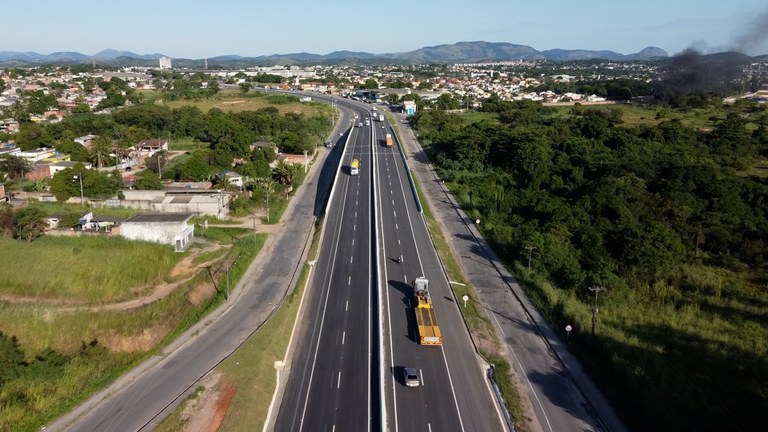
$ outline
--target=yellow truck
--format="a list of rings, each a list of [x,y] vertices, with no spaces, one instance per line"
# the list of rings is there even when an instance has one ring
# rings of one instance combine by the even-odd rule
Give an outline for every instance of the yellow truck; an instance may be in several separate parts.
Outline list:
[[[350,175],[359,175],[359,171],[360,163],[358,159],[353,159],[350,165]]]
[[[414,309],[418,330],[419,343],[422,345],[442,345],[442,336],[434,313],[428,288],[429,282],[424,276],[416,278],[413,282],[413,286],[416,303]]]

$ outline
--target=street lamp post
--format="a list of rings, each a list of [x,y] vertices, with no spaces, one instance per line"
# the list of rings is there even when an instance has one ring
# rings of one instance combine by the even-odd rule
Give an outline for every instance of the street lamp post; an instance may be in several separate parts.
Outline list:
[[[594,297],[592,311],[592,335],[595,336],[595,330],[597,318],[598,310],[597,302],[598,298],[598,293],[607,289],[601,286],[593,286],[588,289],[594,293]]]
[[[81,206],[84,205],[84,195],[83,190],[82,173],[78,173],[78,175],[75,175],[74,174],[73,179],[77,179],[79,180],[80,194],[81,202]]]
[[[534,246],[527,246],[524,248],[528,250],[528,263],[527,268],[529,273],[530,272],[531,266],[531,261],[532,251],[536,249],[536,247]]]

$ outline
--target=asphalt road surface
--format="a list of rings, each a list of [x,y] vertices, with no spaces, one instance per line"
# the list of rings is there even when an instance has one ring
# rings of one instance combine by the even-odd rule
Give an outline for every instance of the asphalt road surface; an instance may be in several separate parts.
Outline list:
[[[386,365],[383,379],[386,391],[388,429],[394,431],[498,431],[504,428],[499,412],[496,408],[485,372],[485,367],[477,357],[437,257],[418,206],[398,145],[389,148],[384,145],[386,133],[392,133],[389,124],[376,122],[376,155],[380,250],[380,273],[383,283],[384,358]],[[414,310],[412,282],[418,276],[425,276],[430,282],[430,290],[437,321],[443,336],[443,346],[420,346]],[[419,387],[406,387],[401,374],[404,366],[418,369],[421,382]],[[402,264],[397,258],[402,255]]]
[[[273,430],[286,431],[356,431],[377,430],[378,383],[372,370],[378,362],[374,362],[373,355],[376,350],[372,346],[372,302],[373,292],[371,234],[372,229],[370,156],[371,136],[369,127],[353,127],[341,160],[341,166],[325,221],[325,235],[315,266],[317,270],[305,300],[306,308],[296,335],[296,351],[288,366],[289,376]],[[352,159],[357,159],[361,162],[360,175],[351,175],[349,167]]]

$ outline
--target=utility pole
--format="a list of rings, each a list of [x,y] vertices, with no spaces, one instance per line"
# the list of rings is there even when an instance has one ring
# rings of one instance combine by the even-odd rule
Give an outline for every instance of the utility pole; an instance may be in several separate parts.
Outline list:
[[[594,297],[592,311],[592,335],[595,336],[595,328],[597,319],[598,309],[597,303],[598,299],[598,293],[607,289],[601,286],[593,286],[588,288],[588,289],[594,293]]]
[[[536,247],[534,246],[527,246],[524,248],[528,250],[528,263],[527,268],[529,273],[531,269],[531,263],[532,251],[536,249]]]

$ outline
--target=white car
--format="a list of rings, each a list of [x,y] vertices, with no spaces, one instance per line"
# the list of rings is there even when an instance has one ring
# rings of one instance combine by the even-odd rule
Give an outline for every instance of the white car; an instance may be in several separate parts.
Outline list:
[[[419,387],[420,383],[418,372],[416,368],[403,367],[403,374],[404,384],[409,387]]]

